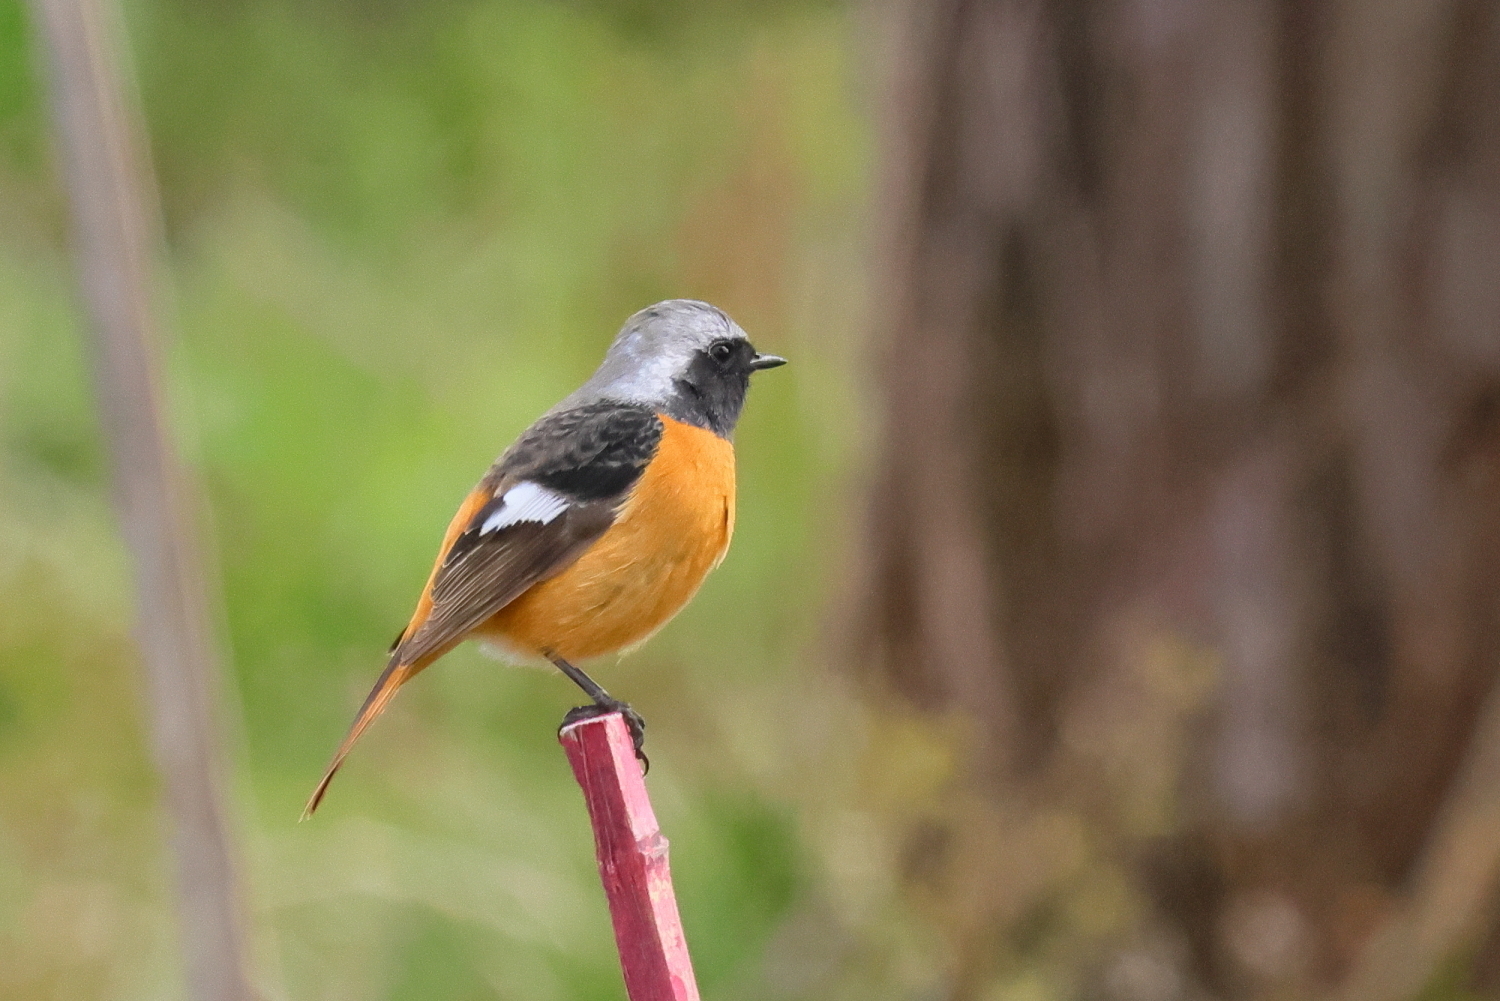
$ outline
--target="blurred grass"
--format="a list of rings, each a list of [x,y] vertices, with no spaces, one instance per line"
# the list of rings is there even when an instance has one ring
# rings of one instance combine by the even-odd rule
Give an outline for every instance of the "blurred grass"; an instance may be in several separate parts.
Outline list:
[[[574,697],[561,678],[505,669],[463,648],[414,684],[356,753],[315,822],[295,825],[298,808],[408,613],[455,502],[517,431],[586,376],[626,314],[667,295],[708,298],[730,310],[762,348],[790,355],[794,365],[757,381],[739,434],[741,514],[733,552],[686,613],[640,653],[598,674],[651,719],[656,806],[672,842],[679,894],[706,997],[826,996],[837,969],[789,970],[785,938],[825,904],[797,797],[811,780],[782,746],[813,740],[822,709],[805,664],[842,519],[835,502],[861,432],[855,392],[868,141],[852,64],[857,39],[847,11],[833,3],[257,2],[233,5],[144,0],[126,9],[169,239],[162,306],[174,335],[169,359],[177,426],[206,487],[206,517],[223,577],[225,635],[238,718],[238,797],[260,972],[270,998],[618,998],[622,991],[583,812],[552,731]],[[0,994],[8,998],[160,998],[180,995],[155,785],[139,722],[129,594],[67,271],[63,216],[24,5],[0,0],[0,955]]]

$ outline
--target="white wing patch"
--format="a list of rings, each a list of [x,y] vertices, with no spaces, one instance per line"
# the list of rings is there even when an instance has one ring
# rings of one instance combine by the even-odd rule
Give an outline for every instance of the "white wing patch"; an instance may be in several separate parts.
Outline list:
[[[524,481],[506,491],[502,499],[502,505],[485,520],[480,529],[481,536],[521,522],[533,522],[548,524],[567,509],[569,501],[561,495],[530,481]]]

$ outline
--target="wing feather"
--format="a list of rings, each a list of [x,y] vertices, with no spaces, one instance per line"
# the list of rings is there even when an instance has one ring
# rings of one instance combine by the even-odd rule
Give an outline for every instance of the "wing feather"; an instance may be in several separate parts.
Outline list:
[[[538,581],[554,575],[573,563],[614,521],[615,505],[596,503],[570,506],[550,522],[521,521],[487,533],[482,531],[485,511],[476,516],[474,525],[452,547],[460,554],[440,567],[430,589],[431,611],[420,625],[406,636],[393,654],[403,662],[415,662],[461,640],[469,632]]]
[[[536,582],[562,571],[613,524],[614,515],[655,453],[664,429],[661,420],[649,407],[603,401],[547,415],[524,433],[498,461],[455,518],[421,605],[392,656],[407,664],[441,653]],[[506,497],[516,490],[516,510],[506,510]],[[569,501],[557,514],[553,498]],[[529,512],[529,520],[510,520]]]

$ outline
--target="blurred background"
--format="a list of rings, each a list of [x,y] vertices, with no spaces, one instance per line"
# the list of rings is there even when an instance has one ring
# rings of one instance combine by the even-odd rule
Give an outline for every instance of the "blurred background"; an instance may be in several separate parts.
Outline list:
[[[576,695],[556,675],[504,669],[465,647],[408,687],[346,766],[316,819],[296,815],[409,612],[451,511],[500,449],[590,372],[626,315],[667,296],[713,300],[791,366],[757,379],[738,433],[740,514],[733,552],[684,614],[640,652],[597,674],[651,720],[651,786],[705,998],[1183,1001],[1242,998],[1469,999],[1500,992],[1500,372],[1500,10],[1491,0],[942,0],[874,3],[599,0],[126,0],[123,35],[160,203],[159,311],[171,427],[194,479],[224,670],[225,792],[255,988],[266,999],[598,999],[624,996],[585,817],[553,729]],[[164,786],[152,763],[128,556],[117,522],[48,104],[45,45],[32,7],[0,0],[0,996],[25,1000],[185,997]]]

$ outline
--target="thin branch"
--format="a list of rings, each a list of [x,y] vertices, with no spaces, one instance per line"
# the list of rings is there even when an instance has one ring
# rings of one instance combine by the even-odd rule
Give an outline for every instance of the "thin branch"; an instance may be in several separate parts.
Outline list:
[[[1428,842],[1414,872],[1404,905],[1369,937],[1335,997],[1336,1001],[1401,1001],[1418,996],[1445,961],[1483,932],[1483,921],[1490,916],[1500,881],[1500,800],[1494,793],[1500,786],[1500,689],[1498,685],[1490,694],[1474,730],[1470,750],[1431,829]]]
[[[145,192],[152,190],[115,51],[117,13],[103,0],[34,0],[51,60],[52,106],[71,205],[79,280],[93,335],[96,390],[110,450],[120,525],[132,555],[153,751],[166,787],[189,997],[203,1001],[238,1001],[252,996],[245,970],[242,908],[224,811],[221,749],[214,712],[217,675],[205,576],[187,510],[182,472],[164,419],[150,294],[153,226]]]

